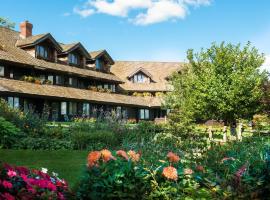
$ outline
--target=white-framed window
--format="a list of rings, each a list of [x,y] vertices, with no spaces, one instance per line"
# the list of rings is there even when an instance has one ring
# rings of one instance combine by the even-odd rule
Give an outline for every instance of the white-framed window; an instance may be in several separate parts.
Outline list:
[[[139,118],[143,120],[146,119],[144,120],[148,120],[150,118],[149,109],[140,109],[139,112]]]
[[[88,103],[83,103],[83,115],[89,116],[90,114],[90,104]]]
[[[61,102],[61,115],[66,115],[67,113],[67,102]]]
[[[146,78],[144,74],[140,73],[136,74],[135,74],[133,78],[133,82],[136,83],[142,83],[146,82]]]
[[[77,103],[75,102],[69,102],[69,114],[72,115],[76,115],[77,113]]]
[[[48,80],[52,83],[50,84],[54,84],[54,76],[52,75],[48,75]]]
[[[5,70],[4,66],[0,66],[0,76],[2,76],[2,78],[5,74],[5,72],[4,74]]]
[[[116,92],[116,88],[115,84],[112,84],[111,87],[112,92]]]
[[[71,52],[68,56],[69,63],[72,64],[78,65],[79,64],[79,60],[78,55],[72,53]]]
[[[20,106],[19,105],[19,98],[17,97],[8,97],[8,105],[12,108],[16,108],[17,110]]]

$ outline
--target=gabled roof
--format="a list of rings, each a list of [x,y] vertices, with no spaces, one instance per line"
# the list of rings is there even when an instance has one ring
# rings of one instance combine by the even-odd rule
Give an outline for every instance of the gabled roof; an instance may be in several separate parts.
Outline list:
[[[96,60],[97,59],[103,56],[105,56],[105,58],[107,58],[110,64],[113,65],[115,63],[111,56],[109,54],[106,50],[97,50],[99,51],[95,51],[89,52],[89,53],[92,59]]]
[[[64,44],[60,43],[60,45],[62,49],[62,54],[64,54],[72,52],[74,50],[79,49],[86,58],[89,59],[91,58],[90,54],[88,52],[80,42],[76,42],[78,43],[66,44]]]
[[[25,48],[23,47],[28,47],[36,45],[45,40],[48,39],[52,42],[58,51],[61,52],[62,50],[61,46],[58,43],[53,37],[50,33],[45,33],[47,34],[43,34],[35,35],[31,36],[24,39],[21,39],[17,40],[16,45],[18,47]]]
[[[152,79],[152,75],[145,69],[142,67],[139,68],[130,74],[128,77],[129,78],[133,77],[134,75],[140,72],[144,73],[145,75]]]
[[[42,85],[16,80],[0,78],[0,93],[13,93],[25,95],[31,95],[46,98],[52,97],[57,98],[65,99],[86,101],[102,103],[107,104],[126,105],[130,106],[149,107],[160,107],[163,101],[161,98],[149,97],[137,97],[119,94],[109,93],[105,93],[97,92],[89,90],[66,87],[51,85]]]
[[[110,69],[112,73],[121,78],[124,83],[120,85],[122,89],[133,92],[164,92],[172,90],[172,86],[168,83],[167,77],[171,75],[174,72],[181,70],[185,63],[177,62],[155,62],[135,61],[116,61],[114,65]],[[149,83],[134,83],[129,81],[129,77],[135,73],[143,69],[144,73],[150,72],[153,82]]]
[[[112,74],[104,73],[87,69],[80,68],[62,64],[50,62],[44,60],[38,59],[32,56],[24,50],[16,46],[16,42],[20,39],[19,34],[21,33],[6,28],[0,27],[0,46],[2,46],[2,50],[0,50],[0,60],[10,62],[16,63],[20,66],[24,66],[33,67],[45,70],[51,71],[55,71],[63,73],[76,75],[78,76],[91,78],[100,80],[104,80],[121,83],[121,79]]]

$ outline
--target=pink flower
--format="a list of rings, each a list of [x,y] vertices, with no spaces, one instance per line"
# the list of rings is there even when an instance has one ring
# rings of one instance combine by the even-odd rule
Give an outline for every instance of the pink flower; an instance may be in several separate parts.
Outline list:
[[[232,161],[236,160],[232,157],[224,157],[221,161],[222,164],[224,161],[232,160]]]
[[[7,175],[11,178],[18,175],[17,174],[16,172],[12,170],[8,170]]]
[[[184,173],[185,175],[189,175],[193,174],[193,170],[189,168],[185,169],[184,168]]]
[[[2,183],[2,184],[5,188],[10,189],[12,188],[12,183],[9,182],[4,180]]]
[[[26,182],[28,178],[27,175],[23,174],[21,174],[21,178]]]
[[[53,183],[49,182],[47,186],[48,189],[52,191],[56,191],[57,188],[56,187]]]
[[[15,197],[14,197],[8,193],[5,193],[1,196],[3,196],[5,200],[15,200]]]
[[[247,165],[246,164],[242,166],[235,174],[236,178],[240,181],[240,179],[246,171],[247,169]]]

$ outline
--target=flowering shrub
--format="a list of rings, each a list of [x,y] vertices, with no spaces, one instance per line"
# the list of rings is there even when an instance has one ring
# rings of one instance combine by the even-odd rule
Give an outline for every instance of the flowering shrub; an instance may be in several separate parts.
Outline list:
[[[7,164],[1,164],[0,169],[0,199],[14,200],[17,199],[51,199],[49,200],[57,199],[62,200],[66,199],[69,193],[68,186],[65,180],[60,179],[56,173],[51,176],[47,173],[47,169],[43,168],[41,171],[37,170],[30,170],[24,167],[11,166]]]
[[[80,183],[77,189],[77,198],[80,199],[174,199],[186,197],[195,198],[199,197],[206,198],[211,196],[210,192],[202,190],[197,182],[193,178],[193,170],[184,167],[179,156],[172,152],[169,152],[167,156],[167,161],[160,161],[156,164],[149,165],[146,161],[142,159],[141,154],[131,150],[127,152],[119,150],[113,153],[106,149],[99,151],[94,151],[89,153],[88,158],[87,168],[83,179]],[[197,169],[200,169],[199,174],[202,170],[202,166]]]
[[[165,160],[159,160],[152,152],[152,156],[157,159],[148,159],[149,155],[146,156],[147,160],[144,159],[144,154],[133,151],[129,151],[119,150],[115,152],[111,152],[107,149],[99,151],[89,152],[87,168],[83,179],[78,186],[77,195],[78,199],[255,199],[260,199],[269,195],[270,189],[270,139],[254,137],[250,139],[246,139],[241,142],[227,143],[222,146],[213,144],[207,153],[196,159],[191,160],[183,155],[185,154],[178,155],[174,152],[168,152]]]

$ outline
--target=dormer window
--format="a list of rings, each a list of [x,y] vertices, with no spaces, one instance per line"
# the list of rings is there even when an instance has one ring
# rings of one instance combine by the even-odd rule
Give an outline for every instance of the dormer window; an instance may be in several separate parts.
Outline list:
[[[97,59],[96,62],[96,68],[97,70],[101,70],[102,68],[102,67],[101,63],[99,59]]]
[[[127,77],[129,81],[130,80],[133,83],[149,83],[154,82],[152,78],[152,76],[149,72],[142,68],[139,68]]]
[[[36,50],[36,54],[38,58],[42,58],[47,59],[49,58],[49,49],[50,48],[46,47],[40,45],[37,45]]]
[[[136,74],[135,73],[133,80],[134,83],[145,83],[147,78],[146,78],[144,74],[140,73]]]
[[[79,59],[78,55],[71,53],[68,55],[68,60],[69,64],[79,65]]]

